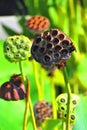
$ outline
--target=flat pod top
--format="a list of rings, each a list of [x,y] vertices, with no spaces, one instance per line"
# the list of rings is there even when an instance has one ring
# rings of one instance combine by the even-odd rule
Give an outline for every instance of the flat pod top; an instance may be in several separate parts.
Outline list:
[[[4,52],[5,56],[8,60],[12,62],[16,62],[20,60],[24,60],[28,58],[30,55],[30,50],[31,42],[28,37],[27,37],[23,35],[12,35],[14,36],[9,36],[4,43]]]
[[[40,64],[49,66],[57,64],[63,60],[66,60],[70,58],[71,54],[75,49],[75,48],[71,40],[70,41],[70,37],[69,39],[66,34],[65,34],[61,31],[58,29],[52,29],[47,31],[46,31],[42,33],[41,34],[36,36],[33,42],[31,49],[31,53],[33,57],[36,61],[42,63]]]
[[[26,21],[26,25],[28,28],[29,29],[34,32],[38,33],[46,30],[49,28],[50,24],[49,20],[45,17],[44,16],[40,16],[36,15],[37,16],[34,16],[30,18]]]

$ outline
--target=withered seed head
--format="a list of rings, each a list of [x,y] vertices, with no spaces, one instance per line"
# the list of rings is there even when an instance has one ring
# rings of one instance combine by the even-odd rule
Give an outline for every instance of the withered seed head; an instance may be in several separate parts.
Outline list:
[[[39,62],[43,65],[50,66],[57,64],[59,64],[62,60],[66,60],[70,58],[71,54],[71,51],[72,53],[75,49],[75,48],[72,42],[64,33],[57,29],[52,29],[48,31],[46,31],[35,37],[35,38],[32,45],[31,49],[31,53],[34,59]]]
[[[46,118],[52,118],[52,107],[50,103],[46,101],[41,101],[37,102],[34,106],[34,113],[36,120],[37,124],[38,124],[42,123],[45,119]]]
[[[23,82],[22,83],[22,79],[21,75],[13,75],[10,80],[2,84],[0,90],[0,98],[4,99],[5,100],[20,100],[25,98],[26,94],[25,88]]]

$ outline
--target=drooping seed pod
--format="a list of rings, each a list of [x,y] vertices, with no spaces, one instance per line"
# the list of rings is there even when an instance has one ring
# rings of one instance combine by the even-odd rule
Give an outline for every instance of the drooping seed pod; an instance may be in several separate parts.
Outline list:
[[[49,21],[46,17],[42,16],[34,15],[36,16],[31,17],[26,21],[26,25],[28,28],[30,30],[34,32],[39,33],[48,29],[50,25],[50,22]]]
[[[26,95],[26,91],[24,85],[22,81],[22,79],[21,75],[13,75],[10,80],[2,84],[0,88],[0,98],[4,99],[5,100],[19,100],[24,99]]]
[[[4,52],[5,56],[9,61],[13,62],[17,62],[18,61],[27,59],[30,55],[30,44],[31,42],[30,41],[26,36],[22,35],[16,35],[12,36],[9,36],[4,43]]]
[[[48,31],[46,31],[35,37],[35,38],[32,45],[31,49],[31,53],[33,57],[35,60],[43,65],[48,66],[54,66],[60,63],[61,61],[66,60],[70,58],[71,54],[75,49],[75,48],[72,42],[64,33],[57,29],[52,29]]]
[[[38,125],[43,122],[45,122],[43,121],[47,118],[52,118],[52,107],[50,103],[46,101],[41,101],[37,102],[34,106],[34,113],[36,120],[36,121]]]

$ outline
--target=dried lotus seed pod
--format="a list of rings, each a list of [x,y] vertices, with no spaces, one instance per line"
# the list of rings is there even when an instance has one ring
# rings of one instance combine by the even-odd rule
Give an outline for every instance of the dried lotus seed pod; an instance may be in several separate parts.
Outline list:
[[[21,75],[13,75],[10,80],[2,84],[0,88],[0,98],[4,99],[5,100],[10,100],[8,101],[13,100],[20,100],[24,99],[26,95],[26,91],[24,85],[22,81],[22,79]]]
[[[26,36],[22,35],[16,35],[12,36],[9,36],[4,43],[4,52],[5,56],[9,61],[13,62],[17,62],[18,61],[27,59],[30,55],[30,44],[31,42],[30,41]]]
[[[48,66],[54,66],[60,63],[61,61],[66,60],[70,58],[71,54],[75,49],[75,48],[72,42],[64,33],[57,29],[52,29],[48,31],[46,31],[44,32],[39,35],[36,36],[33,42],[31,49],[31,53],[33,57],[35,60],[43,65]]]
[[[52,118],[52,107],[50,103],[46,101],[41,101],[37,102],[34,106],[34,113],[36,120],[36,121],[38,125],[43,122],[45,122],[43,121],[47,118]]]
[[[37,33],[47,30],[49,28],[50,24],[49,20],[45,17],[44,16],[40,16],[36,15],[36,16],[31,17],[26,21],[26,25],[28,28],[30,30]]]

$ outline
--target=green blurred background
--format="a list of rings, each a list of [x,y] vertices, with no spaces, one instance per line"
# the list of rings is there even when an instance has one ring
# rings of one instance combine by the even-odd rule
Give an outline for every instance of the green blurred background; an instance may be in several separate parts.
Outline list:
[[[80,97],[80,101],[78,106],[76,110],[77,119],[75,124],[73,128],[73,130],[87,130],[87,99],[87,0],[23,0],[16,0],[14,4],[9,0],[7,4],[7,5],[11,4],[10,5],[8,9],[8,13],[2,13],[1,11],[0,15],[11,15],[15,15],[18,19],[20,14],[21,16],[22,17],[18,20],[18,24],[22,27],[22,31],[21,33],[29,37],[29,38],[33,38],[35,36],[26,28],[25,24],[26,20],[26,16],[42,15],[47,17],[50,21],[51,25],[50,24],[50,28],[57,28],[61,30],[69,36],[72,40],[75,46],[77,51],[72,54],[71,58],[67,61],[68,67],[67,66],[69,78],[71,86],[72,92],[79,95]],[[0,130],[22,130],[23,118],[24,114],[25,102],[24,100],[20,101],[11,101],[9,102],[2,99],[0,99]],[[4,40],[0,40],[0,85],[9,80],[10,76],[15,73],[16,74],[20,73],[19,68],[17,63],[11,63],[6,60],[3,53],[3,46]],[[38,101],[38,97],[35,80],[33,68],[32,61],[27,62],[25,60],[23,63],[24,70],[26,75],[28,75],[30,81],[31,87],[31,97],[33,105]],[[51,88],[50,89],[51,84],[50,77],[47,76],[48,72],[43,69],[42,68],[43,72],[42,75],[40,75],[41,70],[41,66],[37,63],[36,64],[38,74],[37,77],[39,81],[42,76],[44,87],[44,99],[50,102],[52,101]],[[54,72],[55,73],[54,80],[55,84],[56,96],[63,92],[67,92],[64,86],[64,82],[62,73],[59,69]],[[13,35],[19,33],[3,25],[4,32],[5,30],[8,35]],[[28,128],[28,130],[33,130],[32,125],[32,123],[29,123]],[[4,1],[1,7],[5,7],[7,1]],[[54,130],[54,127],[48,125],[50,130]],[[4,12],[7,8],[3,8]],[[14,11],[10,12],[13,8]],[[43,128],[46,130],[49,128]],[[14,5],[14,8],[11,7]]]

